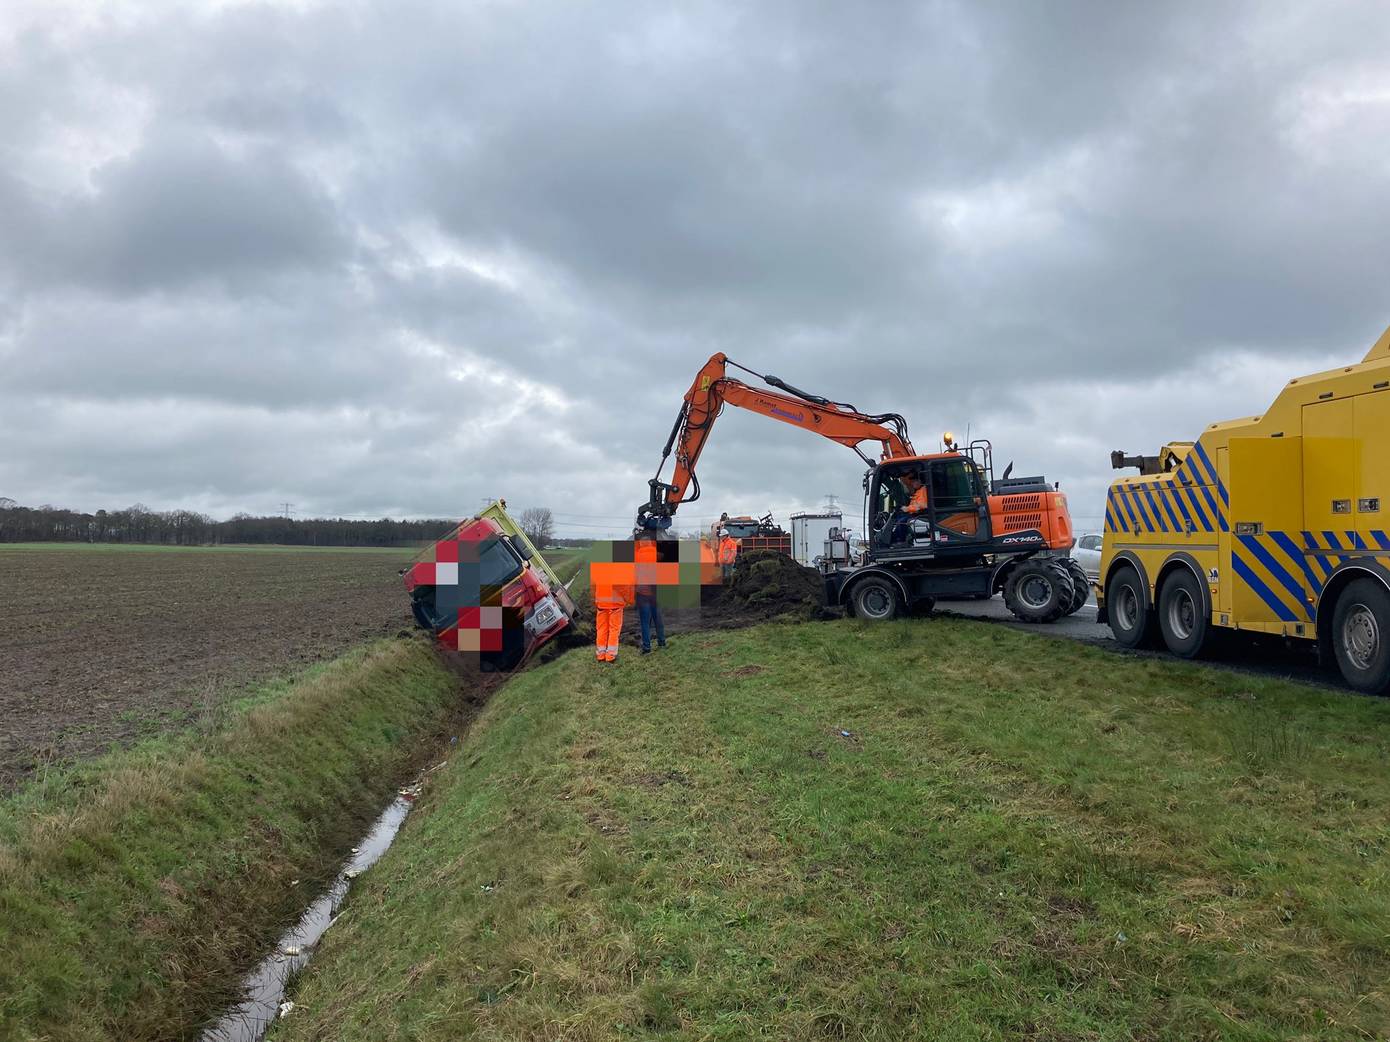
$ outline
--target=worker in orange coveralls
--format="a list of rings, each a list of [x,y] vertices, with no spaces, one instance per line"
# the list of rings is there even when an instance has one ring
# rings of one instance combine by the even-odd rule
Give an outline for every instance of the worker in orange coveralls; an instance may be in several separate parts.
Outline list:
[[[596,657],[598,661],[615,662],[617,657],[624,607],[633,603],[634,595],[633,586],[634,564],[630,562],[591,563],[591,585],[596,612]]]
[[[735,539],[725,531],[719,543],[718,558],[724,580],[726,581],[730,578],[741,541]]]

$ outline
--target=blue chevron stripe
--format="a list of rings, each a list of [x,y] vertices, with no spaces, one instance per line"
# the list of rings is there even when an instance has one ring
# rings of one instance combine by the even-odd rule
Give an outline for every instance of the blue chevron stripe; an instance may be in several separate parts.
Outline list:
[[[1168,532],[1168,526],[1159,510],[1156,498],[1152,489],[1146,487],[1142,490],[1145,501],[1160,531],[1164,532]]]
[[[1129,531],[1138,532],[1139,529],[1129,508],[1122,488],[1116,488],[1115,493],[1115,498],[1117,513]]]
[[[1172,498],[1176,503],[1182,515],[1188,529],[1195,530],[1197,526],[1193,519],[1191,514],[1188,509],[1184,499],[1183,490],[1175,484],[1172,487]]]
[[[1309,559],[1286,532],[1275,531],[1268,533],[1276,544],[1288,555],[1290,559],[1298,563],[1304,574],[1311,589],[1320,593],[1324,583],[1322,578],[1318,575]]]
[[[1238,554],[1232,553],[1233,569],[1239,578],[1257,594],[1277,617],[1283,621],[1292,622],[1297,621],[1296,615],[1280,600]]]
[[[1185,530],[1183,524],[1178,518],[1177,514],[1174,510],[1167,490],[1160,486],[1156,490],[1156,495],[1158,499],[1162,504],[1172,524],[1172,530],[1176,532],[1180,532]]]
[[[1331,568],[1329,563],[1319,552],[1322,548],[1318,545],[1315,535],[1306,529],[1303,533],[1306,549],[1313,552],[1311,555],[1305,555],[1305,557],[1311,556],[1311,561],[1316,567],[1321,576],[1320,582],[1324,582],[1330,576]]]
[[[1306,613],[1306,593],[1299,583],[1254,536],[1243,535],[1237,537],[1246,548],[1259,562],[1263,564],[1275,579],[1293,598],[1296,605]]]
[[[1203,509],[1195,489],[1190,486],[1183,491],[1204,531],[1213,532],[1214,526]]]
[[[1135,507],[1146,528],[1150,532],[1155,532],[1157,528],[1148,514],[1145,508],[1142,496],[1138,489],[1129,489]]]
[[[1224,513],[1217,505],[1214,497],[1211,492],[1211,486],[1205,484],[1198,486],[1210,509],[1211,514],[1219,525],[1221,531],[1227,531],[1228,528]]]
[[[1108,495],[1109,508],[1113,514],[1116,525],[1119,530],[1129,532],[1129,525],[1126,519],[1118,496],[1112,487]]]
[[[1221,481],[1213,464],[1199,441],[1193,446],[1201,461],[1209,473],[1212,481],[1217,487],[1224,505],[1229,507],[1229,495],[1224,485]]]
[[[1130,525],[1130,530],[1137,534],[1142,529],[1129,501],[1124,488],[1117,490],[1117,499],[1128,517]]]

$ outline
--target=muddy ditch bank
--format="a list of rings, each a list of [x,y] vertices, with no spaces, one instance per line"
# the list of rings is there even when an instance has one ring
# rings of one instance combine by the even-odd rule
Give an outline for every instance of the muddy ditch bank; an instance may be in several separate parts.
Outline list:
[[[345,858],[396,793],[469,724],[488,690],[448,670],[424,638],[380,641],[328,664],[235,713],[219,733],[166,736],[32,781],[0,802],[0,983],[0,1022],[13,1037],[66,1040],[191,1038],[240,999],[242,978],[338,874]]]

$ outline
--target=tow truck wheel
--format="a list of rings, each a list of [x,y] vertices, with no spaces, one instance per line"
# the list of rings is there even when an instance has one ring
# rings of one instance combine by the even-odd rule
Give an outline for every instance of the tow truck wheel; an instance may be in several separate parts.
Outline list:
[[[1152,645],[1153,615],[1149,605],[1147,587],[1133,567],[1125,564],[1114,571],[1106,585],[1106,605],[1109,624],[1116,641],[1126,647],[1135,649]]]
[[[885,621],[893,619],[900,611],[900,605],[898,591],[888,579],[876,576],[869,576],[856,584],[851,596],[856,616],[875,621]]]
[[[1360,578],[1350,583],[1339,597],[1334,611],[1332,638],[1336,658],[1341,674],[1349,685],[1362,692],[1377,694],[1384,692],[1390,684],[1390,595],[1381,583],[1371,578]]]
[[[1075,592],[1066,614],[1070,615],[1076,613],[1086,604],[1091,592],[1091,583],[1089,577],[1079,563],[1069,557],[1066,562],[1069,573],[1072,578]]]
[[[1170,652],[1181,657],[1190,659],[1199,657],[1207,645],[1211,630],[1210,621],[1205,611],[1202,593],[1195,576],[1184,567],[1178,567],[1162,581],[1158,601],[1158,626],[1164,642]]]
[[[1009,574],[1004,587],[1004,598],[1007,608],[1021,621],[1032,623],[1051,623],[1066,614],[1075,595],[1075,585],[1070,573],[1066,567],[1050,559],[1033,558],[1020,564]]]

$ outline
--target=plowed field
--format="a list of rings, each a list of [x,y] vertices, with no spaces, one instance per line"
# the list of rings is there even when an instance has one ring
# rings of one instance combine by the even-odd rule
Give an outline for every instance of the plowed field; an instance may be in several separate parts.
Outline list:
[[[231,548],[193,549],[76,547],[0,548],[0,791],[7,790],[46,764],[91,755],[109,746],[163,730],[211,721],[224,700],[245,692],[246,687],[410,626],[408,603],[397,572],[410,559],[411,551]]]

